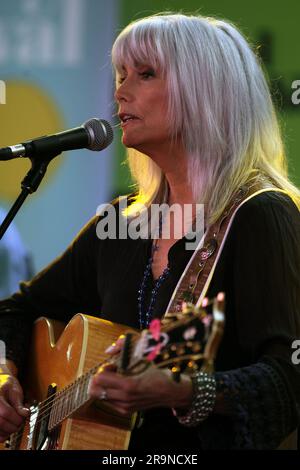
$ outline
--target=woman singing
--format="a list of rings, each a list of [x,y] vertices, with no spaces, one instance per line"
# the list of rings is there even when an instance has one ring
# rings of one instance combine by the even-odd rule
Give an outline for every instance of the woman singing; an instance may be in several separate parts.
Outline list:
[[[160,14],[133,22],[119,34],[111,51],[116,75],[115,97],[122,130],[122,142],[128,149],[128,164],[136,185],[127,207],[121,210],[128,223],[134,220],[142,203],[145,217],[149,220],[153,204],[190,206],[193,221],[197,218],[197,204],[204,204],[204,233],[220,220],[241,189],[258,188],[257,193],[241,206],[235,216],[206,294],[207,298],[214,298],[221,292],[226,293],[225,330],[215,363],[215,374],[196,372],[191,376],[183,373],[179,382],[174,381],[170,371],[152,366],[138,375],[127,377],[108,367],[98,372],[90,383],[90,396],[107,401],[121,416],[141,411],[145,419],[132,432],[129,449],[162,449],[275,449],[299,425],[300,369],[292,360],[292,344],[300,335],[300,191],[288,180],[285,152],[276,114],[259,58],[235,26],[222,20],[178,14]],[[187,233],[183,228],[179,238],[173,232],[180,221],[175,216],[170,218],[170,237],[164,237],[161,229],[151,238],[99,238],[96,231],[101,215],[90,220],[64,253],[29,282],[20,283],[20,291],[0,303],[0,332],[7,346],[7,365],[2,366],[0,397],[0,435],[2,442],[19,427],[28,412],[24,407],[22,390],[16,374],[22,372],[33,321],[41,315],[67,321],[78,311],[141,330],[148,327],[152,319],[164,317],[173,293],[194,252],[186,247]],[[114,354],[123,345],[120,340],[110,351]],[[114,201],[114,207],[120,211],[120,201]]]

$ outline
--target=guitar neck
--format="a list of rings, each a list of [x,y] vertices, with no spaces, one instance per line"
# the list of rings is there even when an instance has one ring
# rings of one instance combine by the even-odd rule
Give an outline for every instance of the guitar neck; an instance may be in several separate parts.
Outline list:
[[[102,363],[96,365],[65,388],[60,391],[55,395],[49,416],[48,429],[50,431],[60,424],[68,417],[77,411],[89,401],[91,400],[88,391],[90,381],[92,377],[99,369],[104,364]],[[123,352],[108,360],[110,363],[115,365],[117,370],[124,372],[124,355]],[[39,404],[43,407],[43,402]],[[45,403],[46,405],[47,399]]]
[[[54,398],[50,413],[48,427],[49,431],[50,431],[60,424],[68,417],[74,413],[89,401],[90,397],[88,393],[88,388],[91,377],[97,372],[99,365],[97,365],[77,379],[67,387],[57,393]]]

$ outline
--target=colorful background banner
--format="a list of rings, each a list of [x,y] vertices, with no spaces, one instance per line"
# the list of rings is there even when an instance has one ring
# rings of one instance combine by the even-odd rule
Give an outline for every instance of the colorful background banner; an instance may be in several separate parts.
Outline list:
[[[110,51],[117,25],[117,3],[113,0],[105,1],[89,0],[12,0],[0,3],[0,77],[6,84],[6,105],[0,105],[0,146],[12,145],[36,137],[75,127],[94,116],[111,121],[114,108],[113,101],[113,84],[110,59]],[[23,239],[33,256],[35,269],[38,270],[64,250],[78,231],[96,211],[97,206],[102,202],[109,199],[112,191],[112,166],[114,147],[110,147],[101,153],[84,150],[79,150],[63,154],[50,163],[48,171],[37,192],[29,196],[15,220]],[[0,204],[7,210],[20,190],[20,183],[30,166],[30,161],[13,160],[8,162],[0,162]]]

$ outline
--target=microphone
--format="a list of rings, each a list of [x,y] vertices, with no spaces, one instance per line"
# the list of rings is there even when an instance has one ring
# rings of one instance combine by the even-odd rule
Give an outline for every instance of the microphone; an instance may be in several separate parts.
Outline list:
[[[58,155],[64,151],[85,148],[94,151],[99,151],[110,145],[113,139],[113,131],[111,126],[107,121],[96,118],[91,118],[80,126],[75,128],[51,135],[47,135],[12,146],[7,147],[0,149],[0,161],[5,161],[20,157],[41,160],[48,160]]]

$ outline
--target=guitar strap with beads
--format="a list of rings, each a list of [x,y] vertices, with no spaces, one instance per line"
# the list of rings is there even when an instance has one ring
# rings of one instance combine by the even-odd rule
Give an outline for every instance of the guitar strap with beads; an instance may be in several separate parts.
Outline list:
[[[228,207],[217,221],[209,227],[197,247],[185,269],[173,293],[166,311],[164,318],[168,318],[168,316],[181,311],[183,302],[188,302],[193,303],[196,307],[200,307],[207,292],[217,264],[221,255],[225,242],[237,211],[248,201],[254,197],[264,192],[269,191],[286,192],[278,188],[272,187],[267,187],[263,188],[261,184],[257,183],[251,186],[241,188],[232,199]]]

